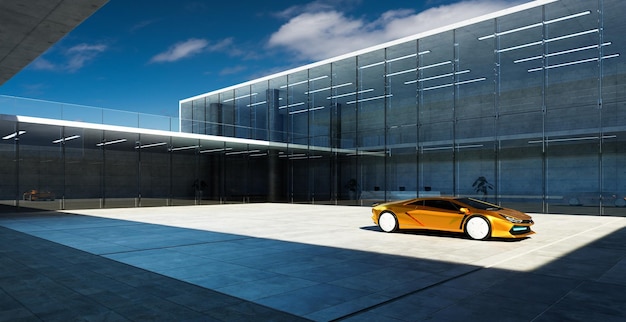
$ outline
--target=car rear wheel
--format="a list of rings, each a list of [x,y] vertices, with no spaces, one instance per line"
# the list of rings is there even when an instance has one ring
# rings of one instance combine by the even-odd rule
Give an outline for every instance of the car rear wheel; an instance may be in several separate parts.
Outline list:
[[[471,238],[475,240],[483,240],[487,238],[491,235],[491,228],[489,223],[484,217],[474,216],[467,220],[465,227],[466,234]]]
[[[389,212],[384,212],[379,216],[378,223],[378,224],[381,230],[388,233],[393,232],[397,229],[398,225],[397,219],[393,213]]]

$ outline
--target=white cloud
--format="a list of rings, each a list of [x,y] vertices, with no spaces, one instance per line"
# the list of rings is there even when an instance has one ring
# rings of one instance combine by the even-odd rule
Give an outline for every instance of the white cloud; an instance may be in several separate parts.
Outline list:
[[[201,39],[190,39],[183,42],[180,42],[172,46],[166,51],[156,55],[149,62],[172,62],[195,55],[205,50],[209,43],[207,40]]]
[[[104,52],[108,49],[108,46],[103,44],[88,44],[84,43],[82,44],[76,45],[62,52],[60,58],[64,62],[58,63],[53,63],[50,59],[40,58],[34,61],[32,65],[33,68],[39,70],[43,70],[67,72],[75,72],[82,68],[88,63],[96,58],[100,54]]]
[[[80,69],[88,62],[94,59],[98,55],[106,50],[108,46],[100,44],[96,45],[85,44],[81,44],[70,48],[67,52],[68,58],[69,58],[66,67],[70,72],[74,72]]]
[[[348,17],[344,13],[324,7],[322,11],[309,12],[301,13],[292,18],[270,37],[267,47],[277,47],[284,48],[295,54],[297,59],[306,60],[319,60],[361,49],[378,44],[451,24],[503,9],[518,3],[523,0],[469,0],[431,8],[419,13],[409,9],[393,10],[385,12],[377,19],[373,21]]]

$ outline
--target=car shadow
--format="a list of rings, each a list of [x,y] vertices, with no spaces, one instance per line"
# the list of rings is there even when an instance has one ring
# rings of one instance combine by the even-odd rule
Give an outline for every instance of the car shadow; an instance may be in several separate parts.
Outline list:
[[[393,233],[400,234],[416,235],[425,236],[430,236],[461,239],[473,240],[464,233],[459,233],[443,231],[434,230],[418,229],[402,229],[404,230],[399,230]],[[499,238],[492,237],[483,241],[515,242],[519,242],[523,240],[529,239],[531,237],[515,238]],[[368,226],[360,227],[360,229],[374,232],[384,233],[378,226],[374,225]]]

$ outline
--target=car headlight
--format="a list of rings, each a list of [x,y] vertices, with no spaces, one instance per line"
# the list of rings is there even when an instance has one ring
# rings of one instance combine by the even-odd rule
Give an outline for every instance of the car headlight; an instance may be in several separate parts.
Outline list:
[[[523,220],[512,217],[506,215],[502,215],[501,213],[501,216],[507,220],[512,223],[522,223],[523,221]]]

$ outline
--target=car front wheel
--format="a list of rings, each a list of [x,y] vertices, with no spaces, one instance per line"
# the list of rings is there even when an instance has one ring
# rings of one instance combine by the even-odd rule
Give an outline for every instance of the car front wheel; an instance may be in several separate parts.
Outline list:
[[[487,238],[491,235],[491,228],[489,223],[484,217],[474,216],[469,219],[466,223],[465,228],[466,234],[471,238],[475,240],[483,240]]]
[[[384,212],[379,216],[378,223],[378,224],[381,230],[388,233],[393,232],[397,229],[398,223],[396,218],[394,214],[390,212]]]

